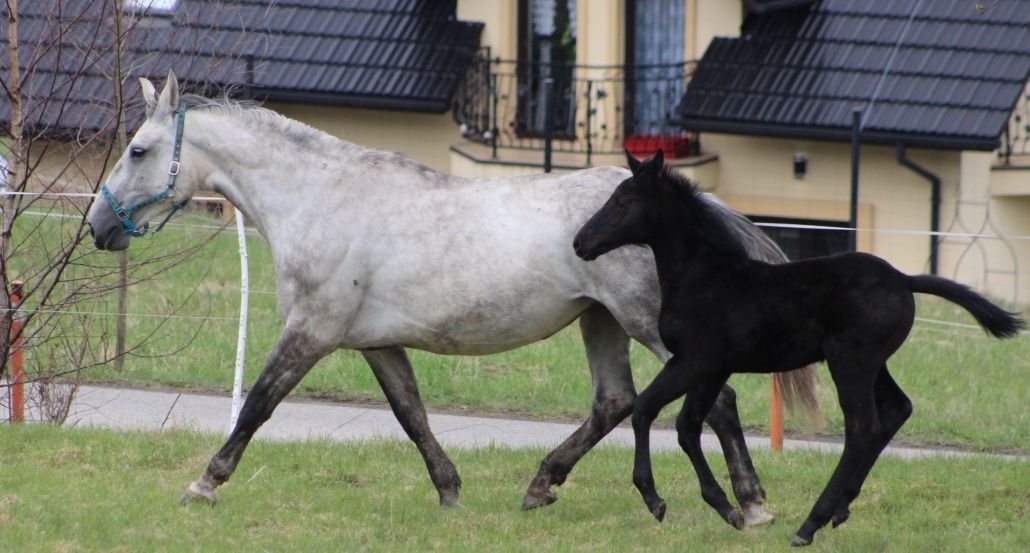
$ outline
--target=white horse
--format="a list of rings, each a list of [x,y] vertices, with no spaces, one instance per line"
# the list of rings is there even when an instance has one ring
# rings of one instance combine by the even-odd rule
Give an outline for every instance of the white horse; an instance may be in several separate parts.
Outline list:
[[[450,177],[396,153],[366,149],[340,140],[264,109],[180,94],[172,73],[159,96],[150,81],[140,79],[148,116],[109,176],[102,201],[95,202],[88,220],[98,249],[125,250],[139,223],[173,213],[199,189],[219,192],[244,214],[271,246],[277,275],[278,308],[286,323],[279,342],[247,397],[234,430],[199,479],[191,483],[182,498],[216,502],[216,488],[230,477],[255,431],[318,360],[338,348],[358,349],[369,363],[399,421],[422,454],[443,506],[457,504],[461,481],[454,466],[431,433],[405,347],[442,354],[485,354],[510,350],[548,337],[579,318],[595,393],[590,419],[544,459],[522,503],[526,510],[556,501],[552,485],[561,485],[577,461],[630,413],[636,395],[629,365],[630,338],[638,340],[664,362],[669,356],[658,335],[659,292],[653,255],[645,248],[623,248],[591,264],[577,258],[571,245],[574,233],[630,173],[622,168],[605,167],[560,174],[478,179]],[[750,525],[773,520],[763,509],[764,495],[746,448],[732,390],[727,386],[708,419],[723,445],[735,492]],[[719,207],[757,258],[780,261],[783,254],[755,227],[726,207]],[[815,375],[810,368],[785,374],[784,385],[812,401]]]

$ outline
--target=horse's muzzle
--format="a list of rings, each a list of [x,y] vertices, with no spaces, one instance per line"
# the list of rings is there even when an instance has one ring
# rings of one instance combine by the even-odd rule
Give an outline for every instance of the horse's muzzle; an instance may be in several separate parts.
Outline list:
[[[119,251],[127,249],[130,244],[130,236],[125,232],[123,227],[114,214],[113,211],[101,209],[91,217],[87,223],[96,248],[100,250],[111,251]],[[104,211],[111,211],[109,215],[105,214]]]

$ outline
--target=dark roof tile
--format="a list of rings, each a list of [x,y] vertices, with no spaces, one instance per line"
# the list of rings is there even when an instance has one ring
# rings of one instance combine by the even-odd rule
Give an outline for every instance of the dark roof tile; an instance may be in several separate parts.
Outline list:
[[[223,90],[243,90],[269,100],[309,102],[440,112],[445,111],[458,81],[478,51],[482,24],[456,20],[456,0],[285,0],[276,3],[254,0],[214,3],[203,0],[181,0],[173,15],[140,20],[128,35],[125,62],[133,74],[160,80],[171,67],[190,89],[213,93]],[[36,0],[19,4],[23,56],[35,48],[53,51],[41,59],[26,86],[30,130],[68,136],[87,130],[94,132],[111,127],[113,86],[106,77],[112,64],[109,46],[89,48],[101,36],[101,44],[110,44],[109,3],[92,0]],[[62,114],[53,105],[32,105],[32,101],[48,95],[52,87],[69,102]],[[0,96],[0,125],[9,118],[10,105]],[[134,100],[129,119],[138,123],[143,108]],[[126,98],[135,98],[138,88],[134,79],[129,79]],[[0,45],[0,71],[9,59],[5,43]],[[0,17],[6,18],[6,6],[0,5]]]
[[[718,38],[713,40],[696,69],[676,115],[686,129],[798,136],[818,132],[818,136],[847,140],[853,107],[866,108],[863,131],[870,140],[885,142],[903,140],[909,144],[992,150],[1030,76],[1030,0],[1009,0],[987,4],[984,14],[977,14],[972,3],[964,0],[824,0],[805,6],[746,16],[740,38]]]

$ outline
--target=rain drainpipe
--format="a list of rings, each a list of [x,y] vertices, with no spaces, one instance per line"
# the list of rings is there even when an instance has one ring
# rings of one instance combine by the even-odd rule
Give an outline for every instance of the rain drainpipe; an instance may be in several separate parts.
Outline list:
[[[930,182],[931,186],[931,212],[930,229],[932,233],[939,233],[939,206],[941,198],[941,181],[940,177],[914,162],[906,157],[905,144],[898,143],[896,149],[898,163],[910,169]],[[930,274],[938,275],[938,240],[936,234],[932,234],[930,238]]]

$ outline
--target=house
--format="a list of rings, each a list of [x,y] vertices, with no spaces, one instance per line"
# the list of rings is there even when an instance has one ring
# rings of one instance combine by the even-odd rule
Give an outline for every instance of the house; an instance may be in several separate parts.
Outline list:
[[[1001,0],[994,2],[895,0],[600,0],[512,0],[507,2],[459,3],[460,17],[487,22],[482,35],[486,53],[456,96],[454,115],[462,123],[463,139],[452,146],[452,172],[493,176],[541,170],[539,68],[547,60],[552,61],[554,165],[562,169],[621,162],[623,145],[647,155],[657,145],[676,150],[675,165],[742,212],[764,224],[793,258],[846,250],[852,208],[850,185],[852,108],[863,108],[856,217],[858,249],[881,255],[906,272],[938,272],[1015,303],[1030,300],[1030,88],[1030,0]],[[555,68],[557,58],[570,63]]]

